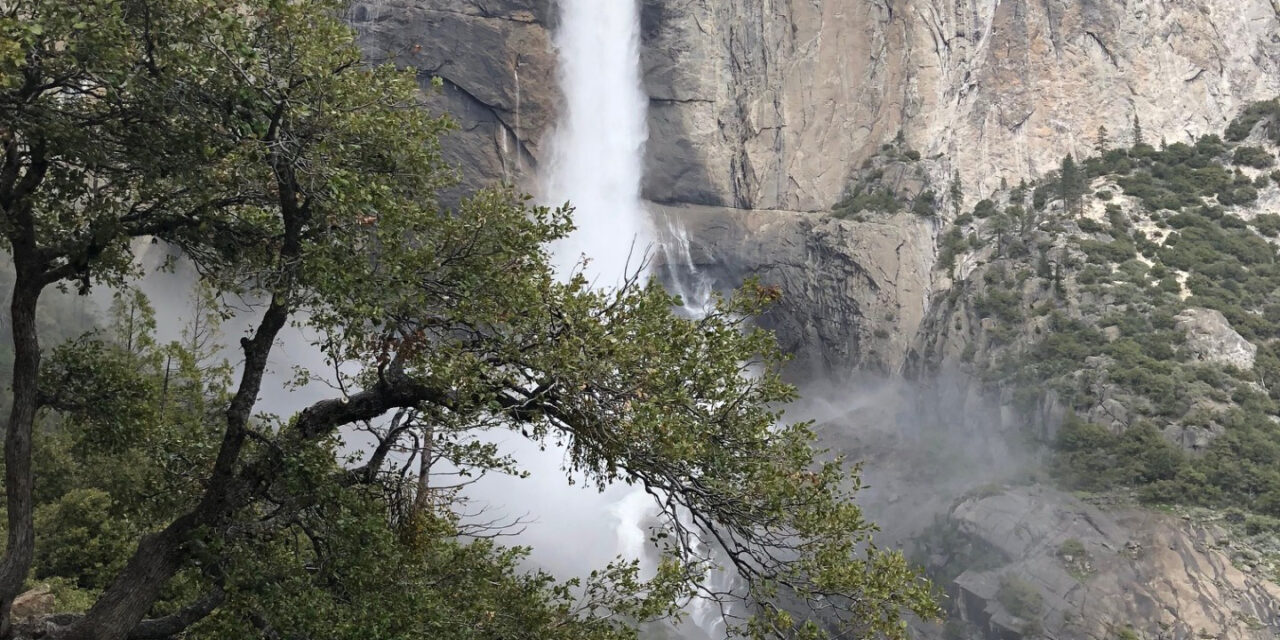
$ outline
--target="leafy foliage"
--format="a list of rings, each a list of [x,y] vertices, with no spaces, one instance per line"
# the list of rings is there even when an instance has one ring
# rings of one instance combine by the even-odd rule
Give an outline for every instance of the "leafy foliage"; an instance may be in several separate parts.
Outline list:
[[[751,283],[699,320],[674,315],[677,300],[656,284],[630,279],[614,290],[595,291],[581,272],[563,282],[553,275],[545,247],[573,228],[569,210],[535,207],[508,190],[483,191],[444,211],[434,195],[453,180],[435,141],[452,125],[423,109],[416,71],[363,65],[337,0],[223,2],[219,0],[104,0],[84,3],[22,2],[0,24],[0,106],[6,113],[0,183],[3,229],[15,265],[11,442],[6,458],[9,547],[0,569],[0,605],[8,601],[33,561],[38,575],[73,581],[90,608],[61,631],[71,637],[122,638],[176,620],[191,637],[627,638],[645,621],[673,615],[689,596],[746,596],[752,605],[732,628],[749,636],[824,637],[813,612],[791,611],[784,603],[822,603],[824,622],[867,635],[905,636],[904,611],[933,615],[929,587],[900,555],[871,545],[872,527],[852,500],[857,472],[815,448],[809,424],[783,422],[778,408],[795,396],[779,376],[781,357],[771,336],[747,323],[778,291]],[[641,578],[636,564],[618,561],[576,585],[519,569],[525,551],[467,537],[458,491],[437,484],[438,465],[475,472],[515,472],[514,463],[474,437],[494,428],[567,450],[567,472],[597,486],[627,481],[657,496],[663,527],[658,574]],[[158,345],[148,302],[122,286],[137,273],[130,242],[150,236],[195,266],[203,290],[184,340]],[[340,383],[336,395],[282,418],[254,413],[278,336],[291,321],[313,331]],[[115,288],[119,293],[110,325],[40,356],[33,311],[46,287]],[[250,325],[232,370],[209,345],[218,321],[239,315]],[[738,594],[711,593],[700,578],[720,561],[742,580]],[[339,454],[339,442],[358,429],[373,439],[358,461]],[[394,450],[417,458],[421,467],[416,481],[390,462]]]

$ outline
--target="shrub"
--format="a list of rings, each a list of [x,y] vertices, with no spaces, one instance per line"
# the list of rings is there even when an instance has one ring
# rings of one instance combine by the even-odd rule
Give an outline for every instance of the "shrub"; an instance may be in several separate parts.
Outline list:
[[[1251,185],[1244,185],[1222,190],[1217,193],[1218,200],[1223,206],[1244,205],[1251,204],[1257,200],[1258,194],[1257,190]]]
[[[1089,285],[1110,281],[1112,277],[1112,273],[1110,269],[1097,265],[1091,264],[1082,269],[1077,275],[1077,280],[1080,284]]]
[[[36,510],[35,517],[41,531],[50,532],[39,540],[33,569],[36,577],[41,579],[53,576],[78,576],[78,586],[87,589],[100,589],[105,587],[126,559],[134,541],[124,519],[114,512],[114,504],[110,495],[98,489],[74,489],[54,503],[43,505]]]
[[[1026,580],[1014,575],[1001,576],[999,588],[996,595],[997,599],[1012,616],[1028,620],[1038,617],[1043,609],[1043,596],[1035,586]]]
[[[1069,538],[1062,543],[1058,549],[1058,554],[1064,557],[1068,556],[1077,559],[1083,558],[1087,556],[1087,551],[1083,543],[1078,538]]]
[[[1232,160],[1234,164],[1252,167],[1258,169],[1263,169],[1271,167],[1275,164],[1275,157],[1264,148],[1256,146],[1242,146],[1236,148]]]
[[[974,307],[979,316],[984,318],[993,317],[1007,323],[1018,323],[1024,319],[1023,302],[1019,292],[1008,288],[993,287],[986,290],[986,294],[975,299]]]
[[[1103,233],[1106,229],[1098,222],[1090,218],[1080,218],[1077,223],[1082,232],[1089,233]]]
[[[835,206],[834,211],[837,217],[846,218],[862,211],[878,211],[890,213],[894,213],[900,210],[902,205],[890,189],[886,188],[880,188],[862,192],[855,191],[853,195],[847,197]]]
[[[936,198],[935,193],[931,190],[925,190],[916,196],[913,202],[911,211],[917,215],[925,217],[932,217],[936,215]]]
[[[983,199],[976,204],[973,212],[973,216],[980,219],[989,217],[996,213],[996,205],[991,199]]]
[[[1280,103],[1273,99],[1251,104],[1238,116],[1232,121],[1225,132],[1225,136],[1228,141],[1237,142],[1245,140],[1252,132],[1259,122],[1274,117],[1280,110]],[[1274,136],[1276,132],[1270,132]]]
[[[1090,262],[1098,264],[1121,263],[1134,258],[1137,254],[1136,248],[1132,243],[1125,241],[1102,242],[1091,240],[1082,240],[1079,247],[1087,254]]]
[[[1280,236],[1280,215],[1272,213],[1267,213],[1256,216],[1253,221],[1254,226],[1258,232],[1266,236],[1273,237]]]

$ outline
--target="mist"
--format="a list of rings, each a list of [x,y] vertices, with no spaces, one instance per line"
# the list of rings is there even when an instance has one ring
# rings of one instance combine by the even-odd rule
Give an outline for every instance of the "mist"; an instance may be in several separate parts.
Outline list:
[[[855,498],[861,508],[881,530],[876,541],[882,545],[910,549],[914,537],[950,510],[956,500],[978,487],[1021,481],[1038,460],[1017,429],[1007,427],[1000,407],[968,393],[976,382],[964,374],[952,373],[920,380],[897,378],[864,378],[852,383],[833,385],[819,379],[800,383],[800,400],[788,409],[789,420],[812,420],[820,445],[860,466],[863,486]]]

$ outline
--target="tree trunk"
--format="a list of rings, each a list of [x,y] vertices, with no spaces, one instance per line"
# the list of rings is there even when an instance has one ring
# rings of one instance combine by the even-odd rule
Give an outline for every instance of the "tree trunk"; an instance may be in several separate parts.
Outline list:
[[[221,587],[217,587],[194,602],[174,613],[159,619],[145,620],[134,627],[127,640],[164,640],[176,637],[190,626],[208,616],[226,600],[226,595]]]
[[[246,438],[251,413],[261,388],[263,375],[274,340],[289,317],[289,308],[278,295],[267,310],[252,339],[241,339],[246,361],[238,389],[225,413],[227,424],[221,448],[200,503],[160,532],[143,537],[129,561],[83,618],[57,636],[62,640],[123,640],[145,616],[166,583],[184,566],[188,553],[186,546],[193,532],[201,526],[218,527],[249,498],[238,491],[239,485],[235,467]]]
[[[36,309],[41,288],[29,265],[20,264],[15,255],[17,277],[11,302],[12,334],[14,353],[12,389],[13,393],[11,412],[5,440],[5,486],[8,526],[7,548],[0,564],[0,636],[8,637],[10,624],[9,613],[14,599],[19,595],[33,559],[34,544],[33,509],[33,477],[31,463],[33,425],[38,405],[37,379],[40,363],[40,350],[36,325]]]
[[[413,509],[414,515],[420,515],[430,507],[430,474],[434,453],[434,429],[431,425],[424,428],[424,442],[421,453],[418,482]]]
[[[139,623],[143,614],[150,608],[167,582],[183,566],[186,556],[184,545],[197,520],[190,514],[177,520],[164,530],[143,537],[129,562],[81,620],[55,636],[60,640],[94,640],[126,638]]]

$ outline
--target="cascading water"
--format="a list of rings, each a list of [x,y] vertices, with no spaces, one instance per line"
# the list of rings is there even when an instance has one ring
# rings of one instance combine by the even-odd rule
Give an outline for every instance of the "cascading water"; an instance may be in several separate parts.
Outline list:
[[[554,264],[563,278],[581,267],[594,286],[605,288],[616,286],[629,276],[646,277],[647,258],[659,255],[672,269],[672,284],[684,302],[684,313],[701,316],[709,289],[696,275],[689,253],[686,232],[665,215],[659,231],[641,198],[648,101],[642,86],[640,64],[640,21],[638,0],[560,0],[560,22],[555,39],[559,57],[559,78],[565,102],[551,145],[551,160],[544,178],[544,200],[551,204],[572,203],[576,230],[553,247]],[[616,552],[649,568],[648,530],[657,509],[648,493],[638,489],[621,494],[609,511],[615,522]],[[696,601],[691,604],[691,618],[707,638],[724,624],[710,603]]]
[[[704,317],[710,310],[707,305],[712,304],[712,283],[700,273],[693,261],[688,232],[682,225],[669,214],[663,213],[660,217],[661,223],[658,229],[658,251],[666,268],[665,274],[668,290],[680,296],[682,303],[681,312],[690,317]]]
[[[555,39],[559,57],[559,78],[565,102],[551,145],[552,158],[545,180],[545,198],[552,203],[570,202],[574,207],[575,231],[552,248],[556,267],[563,278],[580,268],[585,258],[587,278],[599,287],[614,287],[630,275],[643,276],[644,258],[655,240],[651,219],[640,197],[648,101],[641,83],[639,64],[640,38],[637,0],[560,0],[561,21]],[[617,552],[632,559],[644,559],[645,523],[654,510],[650,497],[640,490],[626,495],[609,509],[616,522]]]
[[[559,53],[559,77],[565,101],[552,143],[549,170],[544,176],[546,200],[558,204],[569,200],[576,209],[574,220],[578,230],[554,247],[555,265],[562,274],[569,272],[584,255],[590,260],[586,275],[598,286],[615,286],[629,271],[636,272],[654,241],[653,227],[640,196],[648,102],[641,83],[639,56],[640,52],[639,11],[636,0],[560,0],[561,21],[554,40]]]

